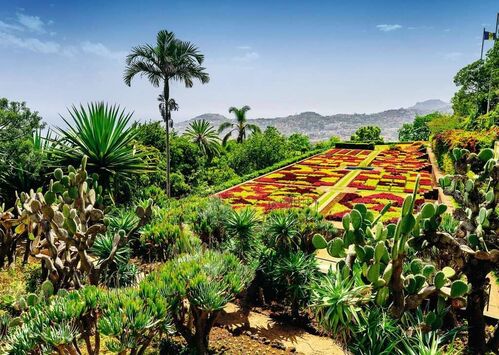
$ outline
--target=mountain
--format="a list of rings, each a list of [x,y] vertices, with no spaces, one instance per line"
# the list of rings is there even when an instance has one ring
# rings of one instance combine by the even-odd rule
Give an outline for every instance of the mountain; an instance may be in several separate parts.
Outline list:
[[[441,100],[437,99],[432,99],[421,102],[417,102],[413,107],[412,105],[409,109],[416,111],[419,111],[424,113],[429,112],[434,112],[436,111],[446,113],[452,113],[452,111],[451,106],[447,103]]]
[[[423,115],[437,111],[447,113],[452,112],[450,105],[444,101],[434,99],[416,103],[413,107],[393,109],[377,113],[367,114],[337,114],[326,116],[313,112],[304,112],[297,114],[284,117],[250,119],[251,123],[257,124],[262,130],[269,126],[273,126],[286,135],[290,135],[294,133],[302,133],[308,135],[312,141],[326,140],[333,136],[338,136],[343,139],[349,139],[355,130],[361,126],[368,125],[377,125],[382,129],[382,133],[386,141],[394,141],[398,140],[398,130],[403,124],[412,122],[416,115]],[[180,132],[184,131],[191,121],[202,119],[207,120],[217,128],[222,123],[230,120],[225,116],[218,114],[204,114],[186,121],[175,123],[175,129]]]

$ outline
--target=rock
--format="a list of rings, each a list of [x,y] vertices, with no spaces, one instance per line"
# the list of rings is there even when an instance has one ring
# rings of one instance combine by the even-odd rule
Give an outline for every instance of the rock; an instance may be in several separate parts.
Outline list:
[[[295,351],[296,353],[296,348],[294,346],[290,346],[290,347],[285,348],[286,351],[294,353]]]

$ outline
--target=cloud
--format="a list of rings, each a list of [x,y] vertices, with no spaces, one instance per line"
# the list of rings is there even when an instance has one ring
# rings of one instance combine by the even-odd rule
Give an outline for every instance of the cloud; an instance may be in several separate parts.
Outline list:
[[[93,43],[88,41],[84,41],[86,42],[81,43],[81,48],[84,53],[94,54],[95,55],[111,59],[121,59],[126,56],[126,52],[120,51],[112,51],[105,46],[104,44],[100,43]]]
[[[13,24],[9,24],[5,22],[0,20],[0,29],[8,31],[13,30],[18,31],[22,31],[24,30],[23,27]]]
[[[0,44],[7,46],[15,47],[32,51],[33,52],[45,54],[53,54],[61,52],[61,46],[59,43],[52,41],[43,41],[36,38],[23,38],[16,36],[4,32],[0,32]]]
[[[400,29],[402,28],[402,26],[398,24],[380,24],[375,26],[382,32],[388,32]]]
[[[81,53],[86,54],[90,54],[113,60],[125,58],[126,52],[120,51],[113,51],[109,49],[102,43],[95,43],[87,41],[83,42],[79,45],[62,45],[58,42],[41,40],[37,38],[16,36],[12,34],[0,31],[0,45],[22,49],[41,54],[54,54],[71,57]]]
[[[32,32],[39,33],[41,34],[46,32],[45,27],[45,23],[38,16],[34,16],[26,15],[22,13],[17,13],[17,18],[18,22],[28,30]]]
[[[237,46],[236,48],[240,50],[251,50],[252,48],[251,46],[243,45],[241,46]]]
[[[251,62],[256,60],[260,58],[260,56],[257,52],[253,51],[249,51],[240,56],[237,56],[233,58],[235,61],[242,62]]]

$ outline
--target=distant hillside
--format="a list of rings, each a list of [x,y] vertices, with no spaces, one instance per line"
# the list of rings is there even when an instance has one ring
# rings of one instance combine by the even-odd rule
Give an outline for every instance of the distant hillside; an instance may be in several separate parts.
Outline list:
[[[349,139],[351,135],[358,127],[366,125],[377,125],[381,127],[383,135],[387,141],[393,141],[398,139],[398,129],[405,123],[412,122],[416,115],[424,115],[435,111],[444,112],[451,112],[451,108],[449,104],[443,101],[434,99],[416,103],[413,107],[394,109],[377,113],[367,114],[338,114],[327,116],[323,116],[314,112],[305,112],[298,114],[285,117],[251,119],[251,122],[258,125],[263,129],[269,126],[273,126],[286,135],[290,135],[297,132],[307,134],[312,141],[316,141],[328,139],[332,136],[338,136],[344,139]],[[175,124],[176,131],[183,132],[191,121],[201,119],[205,119],[212,123],[217,128],[223,122],[229,121],[228,117],[218,114],[203,114],[187,121],[179,122]]]

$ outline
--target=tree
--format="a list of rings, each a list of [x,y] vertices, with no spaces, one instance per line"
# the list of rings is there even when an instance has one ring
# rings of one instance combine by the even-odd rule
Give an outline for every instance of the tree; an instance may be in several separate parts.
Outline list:
[[[415,118],[413,123],[405,123],[399,131],[399,141],[425,141],[429,140],[431,132],[430,127],[430,123],[435,120],[449,119],[449,122],[451,116],[438,112],[434,112],[427,115],[422,116],[418,115]]]
[[[208,121],[203,119],[204,120],[196,120],[190,123],[189,127],[186,129],[185,136],[189,138],[193,142],[198,145],[199,148],[204,155],[210,158],[214,156],[219,154],[220,150],[220,139],[217,133],[213,127]]]
[[[218,316],[224,307],[246,288],[254,276],[253,268],[244,264],[234,255],[207,250],[205,252],[192,255],[185,255],[165,263],[159,271],[148,276],[143,283],[151,285],[170,299],[172,318],[177,331],[184,337],[191,349],[197,354],[203,355],[208,354],[210,332]]]
[[[487,54],[484,60],[478,60],[466,66],[457,72],[454,78],[454,82],[459,89],[452,98],[453,112],[459,116],[468,118],[468,128],[481,128],[476,126],[477,123],[475,119],[479,116],[487,113],[487,111],[492,111],[497,105],[499,101],[499,42],[496,41],[494,46]]]
[[[169,151],[170,147],[169,141],[170,137],[171,119],[171,111],[176,105],[170,98],[170,86],[171,82],[179,82],[184,84],[186,88],[192,88],[195,79],[204,84],[209,82],[209,76],[202,65],[204,60],[204,55],[200,53],[197,47],[191,43],[176,38],[174,33],[164,30],[160,30],[157,35],[156,45],[152,46],[148,44],[134,47],[126,60],[127,64],[124,75],[124,81],[129,87],[133,78],[137,75],[146,76],[150,82],[155,87],[162,85],[162,95],[163,102],[160,106],[160,111],[166,126],[166,154],[167,166],[166,171],[167,179],[166,188],[168,197],[170,197],[170,155]]]
[[[0,98],[0,192],[2,199],[10,205],[13,201],[15,191],[23,191],[27,189],[39,187],[43,181],[44,165],[45,156],[41,149],[38,149],[34,137],[35,132],[45,127],[42,119],[36,111],[31,111],[27,106],[25,102],[18,102],[10,101],[5,98]],[[42,139],[37,142],[41,143]]]
[[[224,146],[228,140],[231,136],[234,131],[237,135],[236,143],[242,143],[246,139],[248,135],[248,131],[252,133],[259,133],[260,129],[257,125],[248,123],[246,114],[251,108],[246,105],[241,108],[231,107],[229,109],[229,113],[234,113],[236,121],[236,123],[228,122],[222,123],[219,128],[219,133],[222,133],[225,129],[231,128],[229,132],[224,136],[223,141]]]
[[[77,165],[84,156],[88,156],[88,171],[98,174],[105,188],[111,188],[111,178],[125,178],[133,174],[141,174],[153,170],[146,153],[135,148],[134,143],[137,132],[135,126],[129,126],[132,114],[126,112],[118,106],[110,106],[101,102],[88,104],[86,108],[82,105],[78,108],[74,106],[68,111],[72,121],[62,118],[69,128],[57,130],[61,137],[58,145],[54,146],[51,151],[56,159],[63,165]]]
[[[351,137],[351,141],[358,142],[372,142],[374,143],[379,142],[383,142],[383,137],[380,136],[381,132],[381,131],[380,127],[376,126],[365,126],[358,128],[355,132]]]
[[[241,175],[270,166],[291,156],[290,151],[286,137],[281,134],[275,127],[269,127],[261,134],[253,135],[241,144],[234,144],[233,150],[229,152],[229,163],[236,173]]]
[[[292,133],[294,134],[290,135],[288,139],[291,150],[298,152],[300,154],[304,153],[311,149],[311,146],[310,139],[307,135],[300,133]]]

